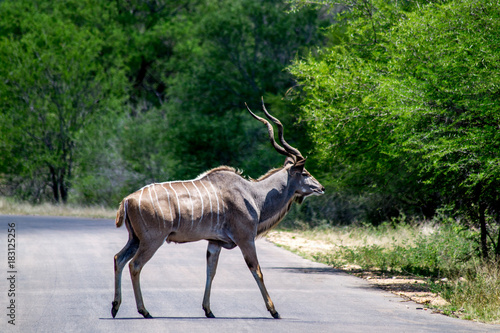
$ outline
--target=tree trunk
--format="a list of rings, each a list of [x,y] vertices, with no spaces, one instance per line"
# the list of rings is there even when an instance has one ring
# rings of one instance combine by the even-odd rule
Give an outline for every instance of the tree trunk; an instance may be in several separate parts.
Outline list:
[[[498,232],[498,236],[495,250],[495,254],[498,261],[500,258],[500,229]],[[496,216],[496,223],[499,224],[500,224],[500,220],[499,215],[498,213]]]
[[[56,203],[59,203],[60,198],[59,193],[58,179],[55,168],[53,166],[49,166],[49,168],[51,176],[51,182],[52,182],[51,186],[53,193],[53,197]]]
[[[65,180],[65,170],[58,169],[52,166],[49,166],[51,177],[51,189],[52,187],[54,201],[57,203],[61,202],[65,204],[67,203],[68,195],[68,186]]]
[[[62,201],[65,205],[67,203],[68,193],[67,185],[65,182],[64,172],[63,171],[59,179],[59,190]]]
[[[481,236],[481,246],[482,254],[483,258],[487,259],[488,257],[487,235],[486,223],[485,212],[486,208],[484,204],[480,202],[479,207],[479,217]]]

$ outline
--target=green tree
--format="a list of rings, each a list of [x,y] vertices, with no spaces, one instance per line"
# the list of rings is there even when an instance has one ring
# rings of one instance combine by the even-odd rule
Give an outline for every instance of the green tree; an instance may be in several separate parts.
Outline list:
[[[123,42],[121,55],[128,69],[127,75],[133,88],[130,97],[130,103],[135,106],[130,110],[134,115],[162,105],[166,100],[167,79],[180,70],[173,66],[174,49],[182,38],[189,38],[192,22],[189,21],[190,14],[200,5],[195,1],[186,0],[180,1],[158,0],[154,1],[148,0],[117,0],[115,4],[114,11],[111,19],[127,37]]]
[[[403,211],[428,211],[431,215],[438,206],[453,206],[457,215],[465,216],[481,227],[481,243],[484,257],[488,254],[490,243],[500,254],[500,234],[495,238],[492,233],[498,228],[487,221],[499,221],[499,114],[499,64],[500,35],[498,1],[488,2],[466,0],[411,3],[373,1],[354,4],[333,31],[337,33],[335,43],[317,54],[296,62],[290,69],[303,87],[298,98],[323,168],[339,179],[340,188],[356,187],[365,195],[377,194],[386,199],[382,206],[401,207]],[[366,15],[366,8],[372,8],[372,15]]]
[[[93,28],[78,25],[66,18],[41,12],[32,4],[3,3],[0,10],[7,18],[17,14],[17,19],[3,24],[0,42],[0,96],[1,104],[0,108],[1,156],[0,168],[24,198],[40,199],[47,184],[51,188],[53,200],[57,202],[66,202],[75,164],[75,155],[80,141],[85,139],[85,128],[87,124],[120,107],[126,94],[126,84],[124,73],[118,69],[106,67],[100,60],[105,52],[104,42]]]
[[[317,162],[317,168],[325,173],[325,183],[330,183],[335,191],[340,191],[358,201],[354,208],[364,207],[368,219],[375,223],[388,219],[405,211],[429,215],[433,213],[432,202],[417,184],[417,176],[410,161],[402,160],[394,153],[395,139],[391,134],[397,125],[397,118],[393,117],[385,102],[387,97],[379,94],[380,87],[388,73],[389,54],[386,45],[389,41],[385,33],[416,6],[414,2],[373,1],[346,1],[337,3],[343,10],[337,15],[334,23],[328,30],[329,46],[296,61],[289,69],[299,82],[295,102],[301,106],[303,120],[307,123],[308,134],[314,143],[314,158]],[[356,197],[364,197],[361,203]],[[347,215],[358,216],[360,214],[351,213]]]
[[[151,181],[191,177],[204,170],[220,164],[229,164],[247,169],[254,177],[279,161],[267,145],[265,129],[245,113],[243,102],[248,102],[256,109],[262,94],[271,106],[271,111],[285,121],[288,137],[306,145],[308,141],[293,133],[294,108],[281,98],[294,82],[290,74],[282,70],[297,54],[323,41],[319,29],[327,21],[314,9],[288,15],[285,2],[255,1],[184,1],[180,2],[140,0],[104,2],[93,0],[36,1],[8,0],[0,3],[1,74],[0,139],[0,180],[23,198],[41,201],[48,190],[54,201],[77,200],[86,203],[112,203],[121,195]]]
[[[283,2],[238,0],[230,1],[208,2],[198,7],[196,12],[190,16],[191,27],[190,36],[178,44],[174,50],[177,54],[180,71],[168,81],[167,92],[169,103],[162,108],[166,115],[170,139],[175,145],[172,150],[181,166],[175,177],[191,177],[203,170],[222,164],[227,164],[249,169],[254,177],[279,160],[269,150],[259,148],[259,143],[266,144],[264,129],[245,112],[244,102],[248,102],[252,108],[259,109],[261,95],[271,104],[270,109],[285,122],[286,129],[291,129],[294,118],[289,107],[279,98],[294,84],[290,74],[283,70],[299,52],[320,43],[322,39],[319,29],[326,21],[320,17],[318,11],[310,10],[293,14],[286,14],[287,5]],[[255,151],[263,152],[256,159]]]
[[[453,204],[456,209],[478,223],[481,229],[481,240],[483,256],[488,256],[487,238],[491,232],[486,224],[488,216],[500,224],[500,64],[500,1],[487,2],[471,0],[460,0],[441,6],[429,5],[424,10],[412,14],[391,32],[391,53],[393,57],[390,66],[396,80],[390,82],[384,93],[392,93],[391,108],[401,117],[397,136],[402,142],[402,153],[416,161],[420,176],[429,186],[438,190],[446,203]],[[500,256],[500,233],[497,240],[490,237],[496,253]]]

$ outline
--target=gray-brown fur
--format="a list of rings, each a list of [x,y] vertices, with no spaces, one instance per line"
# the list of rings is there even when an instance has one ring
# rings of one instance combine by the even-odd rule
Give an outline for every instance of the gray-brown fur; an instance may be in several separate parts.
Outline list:
[[[221,248],[231,249],[237,246],[241,249],[245,260],[259,287],[268,309],[275,318],[279,316],[266,290],[255,250],[255,238],[278,224],[288,211],[294,201],[300,202],[309,195],[321,195],[324,190],[322,185],[304,169],[305,160],[295,148],[291,148],[283,139],[282,126],[265,110],[266,116],[278,125],[281,142],[285,148],[273,143],[278,152],[287,156],[283,167],[271,170],[257,180],[249,180],[241,176],[241,173],[232,168],[224,166],[210,170],[192,180],[149,184],[124,198],[117,213],[116,224],[118,228],[125,223],[129,233],[129,240],[125,246],[115,257],[115,298],[112,305],[112,314],[114,318],[121,303],[121,274],[125,264],[130,261],[129,267],[138,310],[146,319],[151,317],[144,305],[140,288],[139,278],[142,268],[164,242],[182,243],[208,239],[207,260],[207,279],[203,304],[203,308],[207,317],[214,317],[210,308],[210,291]],[[264,119],[256,116],[249,110],[251,114],[268,127],[270,139],[274,141],[272,126]]]

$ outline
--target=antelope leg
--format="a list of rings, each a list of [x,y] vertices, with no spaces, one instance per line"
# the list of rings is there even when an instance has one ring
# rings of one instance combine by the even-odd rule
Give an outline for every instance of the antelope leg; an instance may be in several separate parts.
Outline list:
[[[139,245],[139,240],[135,235],[131,235],[127,243],[123,249],[119,253],[115,255],[114,260],[115,282],[115,293],[114,300],[112,303],[112,308],[111,312],[114,319],[120,307],[122,298],[121,293],[121,282],[122,272],[125,265],[136,253],[138,249]]]
[[[146,243],[140,243],[139,248],[137,252],[129,264],[129,268],[133,286],[134,293],[136,301],[138,312],[146,318],[153,318],[146,309],[144,305],[143,299],[140,286],[140,273],[143,267],[152,257],[157,250],[163,243],[163,239],[159,239],[161,241],[151,242],[145,246]]]
[[[221,249],[221,245],[217,242],[209,241],[207,252],[207,276],[205,289],[203,301],[202,306],[205,312],[206,318],[215,318],[210,308],[210,299],[211,287],[213,279],[215,275],[219,257]]]
[[[265,302],[266,306],[268,310],[275,319],[280,319],[279,313],[275,309],[274,305],[269,295],[265,286],[263,277],[260,266],[258,262],[254,240],[247,242],[243,244],[237,244],[239,245],[245,260],[249,268],[257,283]]]

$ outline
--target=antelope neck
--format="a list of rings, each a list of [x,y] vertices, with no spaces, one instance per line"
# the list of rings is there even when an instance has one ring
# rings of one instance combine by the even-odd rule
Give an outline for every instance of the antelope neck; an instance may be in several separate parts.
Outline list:
[[[259,209],[260,213],[260,218],[259,223],[278,223],[288,210],[291,202],[295,196],[295,188],[292,188],[289,178],[287,169],[285,168],[260,181],[253,183],[254,187],[253,195],[255,202]]]

